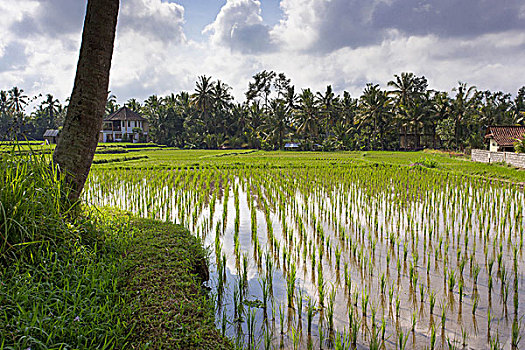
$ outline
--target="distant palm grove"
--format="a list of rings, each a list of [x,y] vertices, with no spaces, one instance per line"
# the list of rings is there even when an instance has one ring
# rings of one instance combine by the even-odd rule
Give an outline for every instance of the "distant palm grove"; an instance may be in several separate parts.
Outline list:
[[[263,71],[254,75],[245,94],[245,102],[239,103],[232,98],[230,85],[203,75],[198,78],[194,92],[182,92],[162,97],[153,94],[142,102],[131,98],[124,105],[148,118],[150,125],[149,140],[156,143],[183,148],[234,148],[283,149],[286,145],[305,150],[389,150],[435,148],[455,149],[460,150],[483,147],[485,130],[490,125],[512,125],[525,123],[525,87],[520,88],[516,96],[502,92],[481,91],[464,83],[459,83],[451,93],[429,89],[427,79],[410,73],[395,75],[385,91],[377,84],[367,84],[360,97],[354,98],[346,91],[336,96],[330,85],[320,92],[304,89],[297,91],[286,76],[272,71]],[[0,91],[0,135],[4,140],[13,137],[41,140],[45,130],[61,128],[67,107],[50,94],[31,98],[25,95],[22,89],[15,87],[8,91]],[[116,97],[110,94],[106,107],[106,113],[110,114],[119,108]],[[36,105],[31,112],[26,110],[29,104]]]

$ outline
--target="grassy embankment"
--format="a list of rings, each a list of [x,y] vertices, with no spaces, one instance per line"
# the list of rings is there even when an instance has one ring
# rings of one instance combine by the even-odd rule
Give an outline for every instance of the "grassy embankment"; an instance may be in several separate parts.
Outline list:
[[[231,348],[230,343],[218,334],[214,327],[213,310],[200,284],[207,273],[204,265],[206,254],[198,240],[180,226],[132,217],[124,213],[71,206],[61,179],[49,167],[45,156],[21,157],[4,153],[0,158],[0,305],[0,349],[84,349],[157,348],[204,349]]]

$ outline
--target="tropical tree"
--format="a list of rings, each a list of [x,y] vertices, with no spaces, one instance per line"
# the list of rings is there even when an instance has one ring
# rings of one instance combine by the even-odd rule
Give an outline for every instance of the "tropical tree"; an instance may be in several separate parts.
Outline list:
[[[425,104],[429,96],[425,96],[428,84],[425,77],[418,77],[411,73],[403,72],[400,76],[394,75],[395,80],[389,81],[387,85],[393,89],[389,94],[393,96],[394,110],[397,120],[397,125],[403,130],[404,134],[405,148],[409,147],[408,132],[412,128],[414,135],[414,143],[416,148],[420,148],[420,129],[425,127],[426,121],[424,117],[428,114],[424,113],[427,107]]]
[[[24,112],[25,107],[28,103],[28,96],[23,94],[24,90],[17,87],[13,87],[9,92],[9,96],[7,101],[7,105],[8,109],[9,109],[16,114],[20,114]]]
[[[91,166],[103,120],[109,84],[109,76],[113,51],[119,4],[119,0],[88,0],[78,64],[72,93],[64,125],[53,155],[53,160],[65,174],[71,188],[70,199],[76,201],[79,197],[86,181]]]
[[[46,113],[48,120],[48,127],[53,129],[58,127],[57,117],[60,113],[61,107],[59,100],[54,98],[51,94],[47,94],[45,99],[41,104]]]
[[[294,122],[298,136],[304,140],[306,148],[312,148],[314,142],[318,142],[320,123],[321,120],[318,105],[315,96],[310,89],[303,89],[298,98],[298,103],[294,117],[295,118]]]
[[[457,87],[452,90],[456,92],[456,96],[451,100],[451,115],[454,121],[455,146],[458,150],[463,147],[462,138],[464,135],[464,127],[467,122],[478,114],[478,106],[480,101],[478,92],[475,86],[469,86],[465,83],[459,82]]]
[[[230,92],[231,91],[231,87],[219,80],[213,84],[212,91],[212,105],[213,107],[211,124],[212,124],[211,130],[215,133],[221,133],[226,134],[232,123],[230,119],[231,113],[230,105],[233,98]]]
[[[140,112],[142,107],[140,102],[134,98],[132,98],[128,100],[124,105],[133,111],[138,113]]]
[[[328,85],[324,94],[317,92],[316,96],[317,100],[317,104],[319,107],[319,114],[322,120],[322,123],[325,128],[326,137],[328,135],[329,129],[334,125],[338,115],[337,111],[335,107],[337,104],[337,98],[336,98],[331,85]]]
[[[276,72],[263,70],[262,72],[256,73],[253,77],[254,81],[249,83],[249,87],[247,92],[245,93],[247,101],[251,102],[252,101],[257,98],[262,98],[264,102],[264,108],[267,112],[269,98],[271,91],[272,82],[276,76]]]
[[[275,99],[270,102],[270,112],[267,117],[264,123],[263,128],[266,135],[265,141],[269,143],[273,148],[283,149],[284,143],[284,139],[289,129],[289,115],[288,110],[284,102],[278,99]]]
[[[386,128],[390,121],[392,116],[391,101],[388,95],[388,92],[381,90],[378,84],[367,84],[360,99],[359,108],[360,129],[364,130],[367,125],[369,130],[367,137],[368,148],[375,148],[372,144],[372,139],[380,141],[379,142],[381,149],[385,149],[386,145],[385,134]]]
[[[202,122],[209,125],[209,115],[213,106],[213,91],[214,85],[210,77],[204,75],[199,77],[196,86],[195,92],[191,95],[191,99],[192,103],[199,115]]]
[[[108,115],[113,113],[117,111],[120,107],[118,103],[117,104],[117,99],[115,95],[110,92],[106,102],[105,111]]]

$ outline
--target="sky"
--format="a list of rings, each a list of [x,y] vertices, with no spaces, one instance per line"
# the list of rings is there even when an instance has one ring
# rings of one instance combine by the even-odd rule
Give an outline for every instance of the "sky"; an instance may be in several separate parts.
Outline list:
[[[296,91],[306,87],[323,92],[331,84],[336,92],[348,91],[357,97],[368,82],[383,86],[397,74],[410,72],[427,78],[431,88],[450,91],[461,81],[485,90],[510,92],[514,95],[525,82],[525,0],[219,0],[121,0],[116,39],[110,78],[110,89],[121,104],[131,97],[142,100],[153,94],[162,95],[194,90],[198,76],[207,75],[231,85],[234,97],[241,101],[253,75],[263,69],[286,73],[296,87]],[[80,44],[86,0],[0,0],[0,89],[5,90],[17,85],[30,96],[50,93],[63,101],[71,94]]]

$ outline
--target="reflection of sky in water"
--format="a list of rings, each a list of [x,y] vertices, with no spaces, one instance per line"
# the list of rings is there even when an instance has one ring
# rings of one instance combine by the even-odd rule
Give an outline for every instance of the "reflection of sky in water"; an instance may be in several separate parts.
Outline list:
[[[447,338],[461,340],[463,331],[469,335],[468,343],[471,348],[479,348],[487,345],[488,276],[486,272],[483,236],[489,226],[487,249],[491,257],[500,247],[493,247],[495,232],[504,231],[504,243],[508,241],[508,231],[514,234],[510,240],[516,241],[523,230],[523,218],[516,218],[518,205],[523,206],[523,193],[511,189],[465,187],[469,195],[458,196],[458,191],[440,183],[440,190],[426,194],[423,188],[419,194],[383,191],[372,194],[357,183],[347,182],[343,185],[322,184],[322,176],[313,177],[315,183],[306,194],[300,184],[304,179],[285,172],[280,173],[268,171],[269,177],[247,181],[273,187],[262,189],[263,199],[251,192],[250,198],[256,202],[257,236],[263,255],[270,251],[263,200],[270,204],[272,196],[276,201],[270,215],[274,237],[280,244],[279,258],[274,257],[273,289],[275,317],[272,321],[272,306],[269,300],[267,325],[273,330],[273,344],[280,345],[279,304],[283,305],[286,320],[284,342],[285,347],[292,347],[291,326],[302,331],[302,345],[306,344],[306,301],[309,297],[318,304],[317,265],[312,268],[312,252],[319,264],[318,235],[314,232],[321,226],[325,236],[323,267],[326,301],[332,287],[337,291],[334,303],[334,328],[340,332],[348,332],[348,306],[357,295],[356,319],[360,321],[359,342],[366,349],[369,339],[363,341],[362,335],[371,331],[373,309],[377,310],[375,320],[378,326],[384,316],[386,322],[387,348],[395,348],[398,329],[409,335],[408,348],[424,348],[430,345],[430,324],[434,323],[439,347]],[[120,207],[138,214],[183,223],[202,238],[210,251],[212,293],[216,295],[218,281],[215,253],[215,237],[217,223],[221,224],[220,243],[227,260],[226,279],[222,308],[217,313],[216,322],[220,330],[224,311],[229,322],[225,333],[235,339],[239,328],[233,322],[234,310],[233,295],[239,279],[234,247],[234,225],[236,213],[233,186],[239,190],[239,239],[242,265],[242,253],[248,256],[248,291],[245,299],[250,301],[263,300],[259,277],[265,274],[265,263],[259,268],[256,262],[251,234],[251,219],[246,190],[237,176],[230,184],[226,225],[222,231],[224,195],[220,192],[215,205],[214,216],[210,217],[209,198],[202,197],[204,191],[196,191],[193,183],[170,187],[168,180],[159,185],[145,179],[150,173],[144,173],[144,179],[127,182],[116,178],[92,180],[85,195],[89,202]],[[502,252],[510,286],[506,312],[502,300],[500,278],[493,272],[493,289],[491,295],[492,335],[498,332],[501,342],[508,345],[513,314],[512,257],[510,248],[504,244]],[[288,228],[292,233],[294,246],[286,251],[297,266],[296,294],[301,288],[304,300],[301,321],[295,311],[287,308],[286,280],[282,270],[283,254],[288,238],[283,236],[280,215],[284,216]],[[458,293],[459,273],[457,252],[472,254],[476,241],[475,262],[481,267],[475,291],[468,260],[464,269],[464,298],[460,306]],[[456,273],[456,285],[451,295],[444,284],[442,255],[446,242],[449,235],[448,264]],[[417,285],[424,285],[424,303],[420,302],[419,287],[412,289],[409,276],[410,263],[414,261],[413,244],[418,254],[414,270],[418,275]],[[261,308],[251,307],[256,317],[255,327],[256,339],[264,343],[264,314]],[[320,313],[316,313],[312,325],[313,344],[318,344]],[[436,300],[433,317],[429,313],[428,285],[435,292]],[[395,317],[395,301],[389,302],[388,290],[394,285],[394,299],[399,296],[399,317]],[[299,221],[304,224],[303,238],[308,248],[305,260],[300,243]],[[344,274],[345,262],[352,281],[352,297],[348,295]],[[362,314],[362,294],[366,287],[369,297],[366,318]],[[525,293],[518,293],[518,317],[524,314]],[[520,253],[518,280],[520,289],[524,282],[523,259]],[[479,298],[476,317],[472,317],[473,296],[478,292]],[[441,326],[441,308],[445,302],[447,306],[444,333]],[[385,294],[381,295],[379,281],[383,273],[386,280]],[[335,249],[341,249],[340,270],[336,269]],[[246,343],[248,330],[245,315],[241,328]],[[413,312],[417,316],[416,329],[411,333]],[[279,196],[282,196],[284,213],[280,213]],[[465,228],[469,233],[469,243],[464,241]],[[432,233],[432,246],[424,240]],[[397,271],[397,256],[400,260],[400,277]],[[407,260],[403,261],[405,243],[407,248]],[[386,255],[390,255],[390,266],[387,270]],[[343,231],[352,241],[341,239]],[[437,265],[435,261],[435,249],[439,249]],[[431,264],[428,272],[426,261],[430,257]],[[375,255],[370,255],[375,240]],[[326,334],[326,319],[321,322]],[[412,197],[407,203],[401,196]],[[437,236],[446,237],[440,244]],[[369,274],[369,266],[373,266],[373,275]],[[496,198],[499,206],[492,209]],[[395,238],[394,242],[389,241],[392,233]],[[472,227],[467,226],[470,216]],[[506,221],[505,230],[500,226]],[[462,238],[457,241],[458,231]]]

